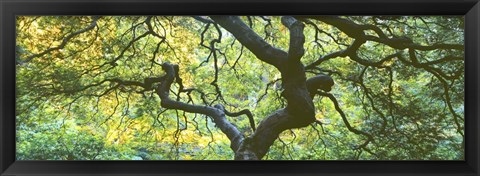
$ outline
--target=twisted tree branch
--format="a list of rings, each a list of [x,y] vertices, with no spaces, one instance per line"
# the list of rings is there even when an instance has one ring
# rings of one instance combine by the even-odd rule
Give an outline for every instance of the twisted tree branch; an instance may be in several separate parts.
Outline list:
[[[156,92],[159,96],[161,100],[161,106],[165,108],[181,110],[192,113],[198,113],[206,115],[211,117],[215,123],[220,129],[228,138],[231,142],[230,148],[236,152],[239,147],[240,143],[243,139],[243,136],[237,128],[226,119],[225,114],[219,105],[214,107],[206,106],[193,105],[177,101],[172,100],[169,96],[170,87],[174,81],[175,78],[178,73],[178,66],[167,63],[165,63],[161,66],[166,73],[165,78],[161,83],[156,89]]]
[[[263,39],[244,23],[239,17],[235,16],[210,16],[211,20],[212,19],[221,26],[234,35],[237,40],[243,45],[249,49],[257,58],[278,68],[281,62],[286,60],[288,56],[286,52],[272,46]]]

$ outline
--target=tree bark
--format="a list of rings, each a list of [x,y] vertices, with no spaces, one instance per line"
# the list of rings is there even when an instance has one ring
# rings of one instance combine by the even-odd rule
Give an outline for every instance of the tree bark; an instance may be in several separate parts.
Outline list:
[[[290,31],[290,44],[288,53],[273,47],[261,38],[242,21],[239,17],[225,16],[211,16],[213,20],[231,33],[259,59],[276,67],[281,73],[284,90],[281,95],[287,100],[287,106],[275,112],[261,121],[253,134],[242,141],[240,146],[235,155],[235,160],[245,160],[260,159],[264,157],[273,143],[278,137],[280,133],[288,129],[305,127],[315,121],[314,114],[314,106],[311,98],[306,86],[306,77],[304,67],[300,60],[304,53],[303,45],[305,41],[303,33],[304,24],[291,17],[283,17],[282,22]]]

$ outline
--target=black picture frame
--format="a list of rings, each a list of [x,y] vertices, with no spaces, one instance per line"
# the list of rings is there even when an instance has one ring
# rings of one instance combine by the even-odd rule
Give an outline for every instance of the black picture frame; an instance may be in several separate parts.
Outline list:
[[[158,1],[148,0],[82,0],[0,0],[1,21],[0,68],[0,168],[1,176],[34,175],[176,175],[180,176],[193,175],[320,175],[324,176],[333,175],[383,175],[398,176],[402,175],[417,176],[421,175],[478,176],[480,172],[480,142],[479,129],[480,125],[479,116],[479,88],[480,30],[480,4],[478,0],[298,0],[232,0],[228,1],[216,0],[162,0]],[[15,15],[208,15],[214,15],[396,15],[465,15],[465,126],[465,161],[460,161],[15,161],[15,20]]]

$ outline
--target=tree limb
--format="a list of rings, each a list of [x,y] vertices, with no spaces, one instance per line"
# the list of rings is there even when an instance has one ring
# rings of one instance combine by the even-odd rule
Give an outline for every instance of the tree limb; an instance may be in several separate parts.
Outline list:
[[[349,131],[355,134],[362,135],[368,138],[367,139],[364,143],[363,143],[356,148],[362,148],[366,146],[371,141],[373,141],[373,136],[370,134],[366,132],[358,130],[351,126],[351,125],[346,117],[345,113],[344,113],[335,97],[331,94],[318,91],[315,93],[319,95],[328,97],[334,104],[335,108],[337,111],[341,116],[342,120]]]
[[[237,16],[210,16],[211,20],[212,19],[221,26],[234,35],[236,39],[240,41],[240,43],[249,49],[257,58],[278,68],[281,62],[286,60],[288,56],[286,52],[274,47],[269,44],[264,40],[250,28]]]
[[[87,27],[74,32],[68,35],[62,40],[61,44],[55,47],[50,48],[40,53],[32,55],[28,57],[24,60],[23,61],[19,60],[17,60],[17,64],[21,64],[26,63],[37,57],[40,57],[52,51],[57,50],[64,48],[68,41],[72,38],[80,34],[88,31],[92,29],[97,25],[97,21],[99,18],[99,16],[94,16],[93,18],[92,16],[92,21],[88,27],[87,25]]]
[[[186,112],[203,114],[212,117],[213,121],[228,138],[231,142],[230,146],[233,151],[237,151],[239,147],[240,143],[243,139],[243,136],[237,128],[226,119],[224,111],[218,108],[222,107],[217,105],[215,107],[194,105],[172,100],[169,96],[170,87],[174,81],[175,78],[178,73],[178,66],[167,63],[163,63],[162,68],[166,72],[165,79],[161,83],[156,89],[156,92],[159,96],[161,100],[161,106],[165,108],[172,109],[182,110]]]
[[[290,33],[290,41],[288,53],[288,59],[291,60],[299,60],[303,56],[305,52],[303,46],[305,41],[305,37],[303,33],[304,25],[303,23],[290,16],[285,16],[281,18],[281,20],[282,24],[286,26],[289,29]]]
[[[246,109],[242,110],[238,112],[230,112],[226,110],[223,106],[224,105],[216,105],[220,107],[218,109],[224,110],[223,111],[224,113],[229,116],[233,117],[237,117],[241,115],[246,115],[249,119],[250,125],[253,131],[257,130],[256,129],[254,120],[253,115],[250,110]]]

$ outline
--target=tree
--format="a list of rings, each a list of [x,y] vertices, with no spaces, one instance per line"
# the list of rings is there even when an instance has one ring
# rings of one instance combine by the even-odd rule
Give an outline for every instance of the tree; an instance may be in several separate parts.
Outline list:
[[[17,130],[20,158],[30,159],[37,138],[28,138],[27,132],[59,139],[59,144],[52,144],[56,150],[74,147],[71,141],[84,139],[69,139],[65,134],[73,129],[96,136],[92,139],[95,151],[86,148],[83,155],[67,149],[62,159],[220,159],[254,160],[266,159],[463,159],[463,100],[464,72],[463,17],[429,16],[402,17],[398,16],[299,16],[267,17],[263,16],[125,17],[34,17],[18,16],[17,21]],[[130,157],[110,155],[116,153],[130,153]],[[113,147],[112,152],[104,152],[109,146]],[[228,144],[231,150],[226,152],[224,144]],[[120,150],[118,144],[127,144]],[[39,150],[48,150],[42,145]]]

